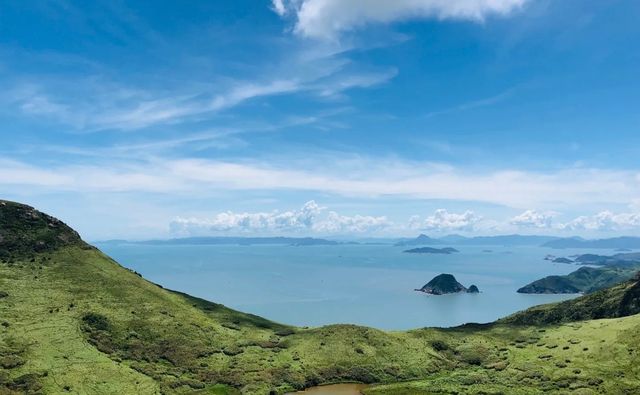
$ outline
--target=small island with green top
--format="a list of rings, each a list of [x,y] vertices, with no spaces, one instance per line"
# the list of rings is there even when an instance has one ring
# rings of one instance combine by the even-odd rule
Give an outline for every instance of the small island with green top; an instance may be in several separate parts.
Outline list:
[[[441,274],[435,277],[421,288],[415,290],[417,291],[435,295],[440,295],[465,292],[468,293],[479,293],[479,289],[476,285],[472,285],[468,288],[459,283],[452,274]]]

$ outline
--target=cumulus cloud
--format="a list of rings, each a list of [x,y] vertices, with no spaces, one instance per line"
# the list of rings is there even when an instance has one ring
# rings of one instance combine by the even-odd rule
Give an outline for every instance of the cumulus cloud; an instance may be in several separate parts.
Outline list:
[[[478,223],[482,220],[481,216],[477,215],[472,211],[466,211],[463,213],[451,213],[444,209],[438,209],[430,216],[423,220],[421,220],[419,216],[412,216],[409,220],[408,226],[413,229],[429,230],[438,232],[445,231],[472,231]]]
[[[344,216],[332,211],[328,213],[328,215],[326,219],[316,224],[313,229],[321,233],[330,233],[334,234],[349,233],[366,233],[378,231],[387,228],[393,224],[384,216],[377,217],[357,215],[353,216]]]
[[[541,212],[534,210],[526,210],[526,211],[510,219],[510,223],[517,226],[521,227],[534,228],[549,228],[553,227],[553,221],[557,214],[557,213],[549,211],[545,212]]]
[[[326,208],[320,206],[313,200],[306,203],[298,210],[278,212],[235,213],[231,211],[219,213],[210,218],[187,218],[179,217],[170,223],[170,231],[175,234],[182,235],[198,235],[214,233],[249,233],[254,234],[263,233],[267,234],[280,233],[312,232],[324,234],[361,233],[368,233],[383,229],[392,224],[384,217],[377,217],[357,215],[353,216],[345,216],[332,211],[326,213]]]
[[[568,230],[604,231],[628,230],[640,227],[640,213],[616,213],[606,210],[592,216],[580,216],[569,222],[562,225],[562,228]]]
[[[177,217],[170,225],[172,233],[200,233],[203,231],[236,231],[241,232],[264,231],[294,231],[302,229],[310,229],[313,225],[314,219],[323,209],[314,201],[309,201],[303,205],[301,209],[293,211],[278,212],[236,213],[229,211],[216,214],[214,217],[206,219],[190,218]]]
[[[506,15],[521,7],[528,0],[366,0],[272,0],[274,11],[282,16],[286,14],[294,15],[296,21],[295,32],[303,36],[324,39],[335,38],[339,33],[352,30],[368,23],[389,23],[394,21],[415,18],[457,19],[464,20],[481,21],[490,15]]]

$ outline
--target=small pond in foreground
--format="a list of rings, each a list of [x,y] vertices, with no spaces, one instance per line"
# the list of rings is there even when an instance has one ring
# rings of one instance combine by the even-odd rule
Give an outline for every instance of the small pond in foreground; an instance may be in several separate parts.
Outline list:
[[[308,389],[307,390],[289,394],[290,395],[362,395],[362,390],[368,387],[368,385],[360,384],[335,384],[333,385],[329,385],[313,387]]]

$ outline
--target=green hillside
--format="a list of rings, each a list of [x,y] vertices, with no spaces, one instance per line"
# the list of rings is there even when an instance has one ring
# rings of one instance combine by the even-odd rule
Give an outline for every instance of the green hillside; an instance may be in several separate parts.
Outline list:
[[[601,290],[576,299],[565,301],[560,303],[537,306],[504,318],[500,322],[523,325],[554,324],[593,319],[623,317],[640,313],[640,278],[637,274],[634,279],[626,281],[613,287]]]
[[[590,293],[605,288],[610,287],[634,277],[637,272],[640,268],[640,264],[635,263],[623,266],[589,267],[583,267],[567,275],[558,275],[548,276],[533,282],[519,289],[517,292],[522,293]]]
[[[640,342],[640,316],[536,326],[530,324],[558,322],[533,315],[484,326],[473,325],[445,330],[428,328],[406,332],[386,332],[347,324],[307,329],[286,326],[166,289],[147,281],[80,240],[75,232],[62,223],[25,205],[0,201],[0,291],[0,394],[46,393],[103,394],[169,394],[190,393],[213,394],[276,394],[324,383],[351,381],[388,384],[366,389],[367,394],[466,393],[539,393],[543,391],[595,393],[634,393],[640,384],[637,346]],[[602,295],[602,304],[618,306],[594,315],[585,314],[571,319],[618,317],[638,312],[637,283],[631,281],[624,290],[616,288],[587,296]],[[598,307],[590,301],[585,308]]]

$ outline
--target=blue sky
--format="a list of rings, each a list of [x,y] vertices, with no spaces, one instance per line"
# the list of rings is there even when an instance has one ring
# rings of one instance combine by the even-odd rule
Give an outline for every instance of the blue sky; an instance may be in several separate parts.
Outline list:
[[[376,236],[455,233],[470,234],[518,233],[599,236],[640,233],[640,24],[640,3],[633,0],[394,0],[236,0],[179,2],[68,1],[2,2],[0,15],[0,196],[28,203],[64,219],[89,239],[167,237],[208,234]]]

